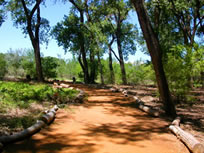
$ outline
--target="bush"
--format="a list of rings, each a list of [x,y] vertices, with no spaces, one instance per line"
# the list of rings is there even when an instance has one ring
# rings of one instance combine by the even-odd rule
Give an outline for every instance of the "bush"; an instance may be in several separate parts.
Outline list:
[[[51,78],[56,78],[57,76],[57,70],[56,70],[58,66],[57,62],[58,60],[57,58],[51,57],[43,57],[42,60],[43,76],[48,79]]]

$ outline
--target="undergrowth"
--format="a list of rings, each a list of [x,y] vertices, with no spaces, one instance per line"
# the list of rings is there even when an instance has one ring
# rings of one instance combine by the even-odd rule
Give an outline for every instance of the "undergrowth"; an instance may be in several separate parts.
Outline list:
[[[31,111],[33,106],[32,103],[40,104],[45,109],[53,105],[54,104],[59,104],[63,103],[65,104],[73,101],[76,96],[79,92],[79,91],[67,88],[55,89],[51,86],[47,84],[43,84],[41,83],[37,84],[33,84],[18,82],[10,82],[0,81],[0,130],[0,134],[2,134],[2,130],[1,129],[5,129],[5,127],[8,128],[8,131],[12,131],[14,129],[22,129],[26,128],[30,126],[38,119],[41,114],[41,111],[35,111],[33,112]],[[18,115],[18,113],[12,113],[19,110],[21,115]],[[27,111],[27,113],[22,113],[22,109]]]

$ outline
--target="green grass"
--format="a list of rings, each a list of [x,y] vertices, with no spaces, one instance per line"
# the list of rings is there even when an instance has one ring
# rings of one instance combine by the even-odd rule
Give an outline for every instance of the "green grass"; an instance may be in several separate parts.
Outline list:
[[[42,115],[42,112],[39,110],[33,112],[29,110],[32,110],[31,104],[33,103],[37,103],[42,104],[42,105],[45,109],[50,107],[51,105],[56,104],[63,104],[63,106],[68,107],[66,104],[72,101],[76,96],[79,92],[79,91],[67,88],[57,89],[51,88],[53,87],[47,84],[34,84],[32,85],[27,83],[17,82],[12,82],[0,81],[0,134],[2,133],[1,129],[7,127],[9,132],[10,131],[15,131],[18,129],[23,129],[27,128],[35,123],[38,118]],[[27,113],[19,115],[15,113],[10,114],[11,110],[15,111],[21,109],[27,109]]]
[[[44,84],[37,84],[31,85],[27,83],[17,82],[8,82],[0,81],[0,102],[1,106],[0,107],[0,111],[3,110],[2,107],[5,108],[5,107],[10,108],[17,108],[15,107],[22,108],[28,108],[32,102],[38,102],[40,103],[44,101],[48,101],[56,103],[65,103],[73,99],[79,92],[79,91],[66,88],[62,89],[53,89],[50,85]]]

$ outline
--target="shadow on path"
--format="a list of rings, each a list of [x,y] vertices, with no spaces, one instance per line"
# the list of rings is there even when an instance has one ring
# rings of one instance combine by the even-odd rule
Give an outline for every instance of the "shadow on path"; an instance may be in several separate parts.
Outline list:
[[[168,125],[169,123],[161,119],[151,117],[135,108],[133,104],[133,99],[126,97],[119,93],[113,93],[107,89],[88,88],[84,85],[72,85],[83,90],[88,94],[88,100],[83,104],[79,106],[73,106],[68,110],[59,110],[56,119],[53,124],[46,128],[39,133],[23,141],[9,145],[5,149],[5,153],[59,153],[57,152],[68,153],[136,153],[134,152],[143,153],[188,153],[188,151],[183,144],[172,135],[168,133]]]

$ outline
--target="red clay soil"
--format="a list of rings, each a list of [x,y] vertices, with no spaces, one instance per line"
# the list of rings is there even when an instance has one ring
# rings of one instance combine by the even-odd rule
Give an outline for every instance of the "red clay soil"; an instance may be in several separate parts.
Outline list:
[[[135,108],[133,108],[131,104],[133,100],[124,96],[120,93],[113,93],[107,89],[102,89],[88,88],[83,85],[76,86],[84,90],[88,95],[88,100],[83,104],[79,106],[73,106],[68,110],[60,109],[57,113],[55,121],[49,126],[42,130],[37,134],[23,141],[6,146],[4,153],[189,153],[188,149],[172,134],[168,130],[169,122],[162,119],[150,117],[145,113]]]

